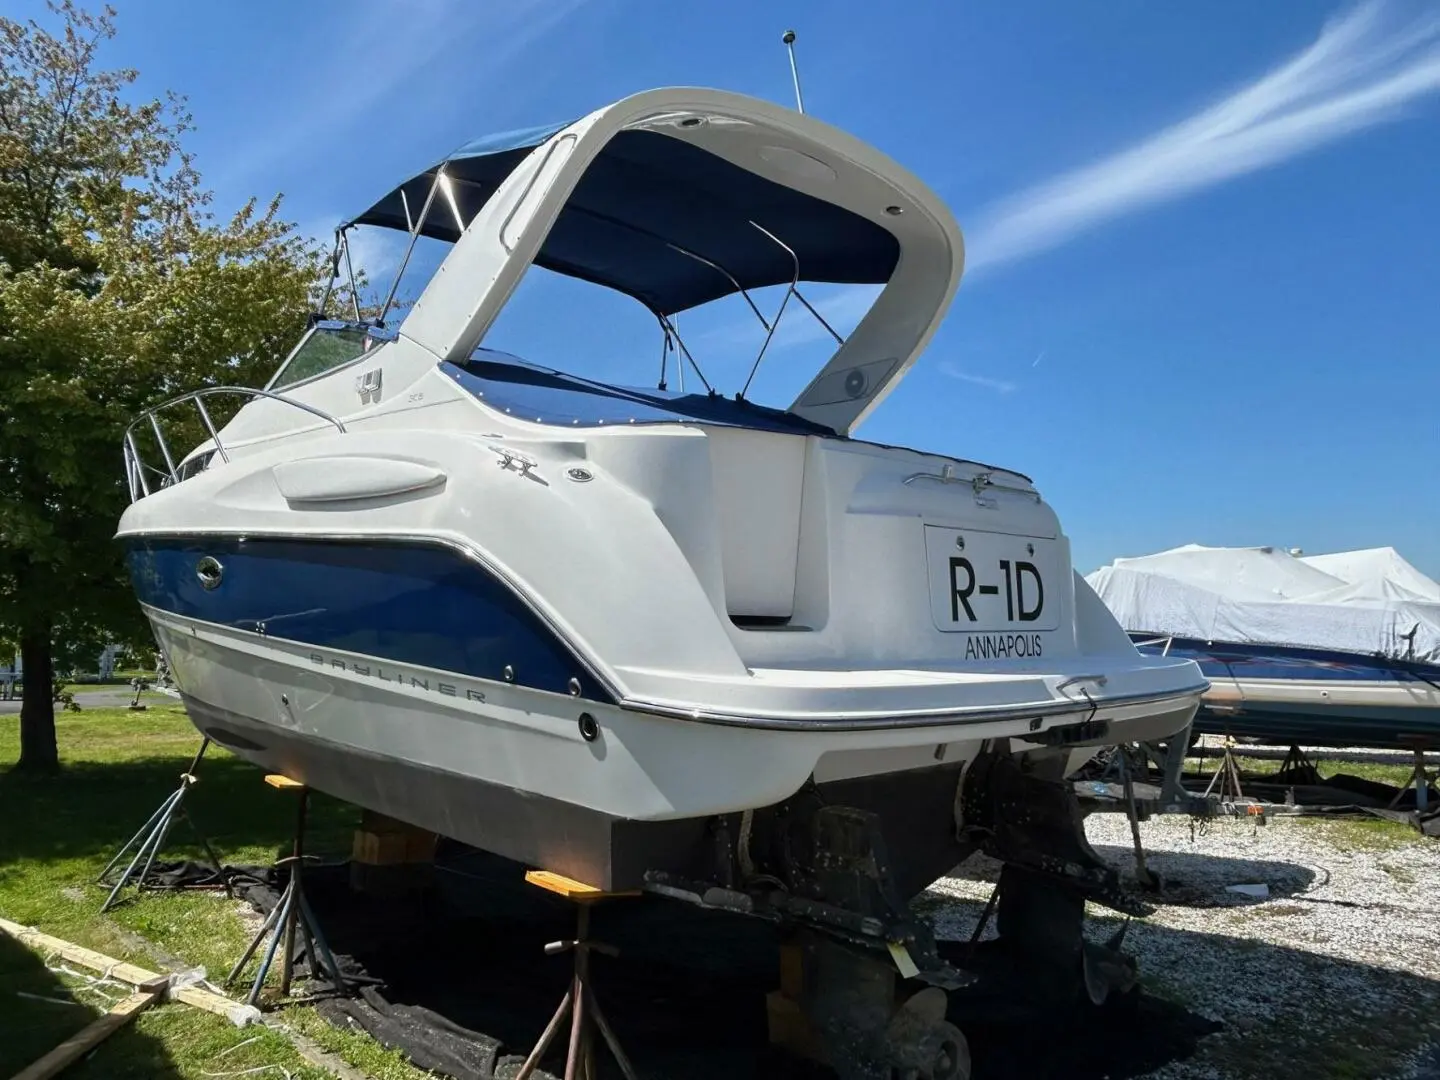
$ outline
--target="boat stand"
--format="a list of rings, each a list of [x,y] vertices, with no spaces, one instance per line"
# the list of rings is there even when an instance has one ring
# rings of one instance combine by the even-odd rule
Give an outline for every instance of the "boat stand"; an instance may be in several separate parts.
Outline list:
[[[1224,742],[1220,763],[1205,790],[1204,797],[1208,798],[1215,788],[1217,780],[1220,784],[1219,797],[1222,802],[1227,801],[1227,789],[1233,785],[1232,799],[1239,800],[1245,797],[1242,789],[1239,772],[1233,751],[1235,743],[1232,736],[1226,735]]]
[[[1126,811],[1131,833],[1135,863],[1135,872],[1137,884],[1141,887],[1153,891],[1158,891],[1162,885],[1161,879],[1148,868],[1139,826],[1140,818],[1126,747],[1121,746],[1119,750],[1119,764],[1126,803]]]
[[[570,1035],[564,1080],[593,1080],[597,1077],[591,1021],[599,1031],[626,1080],[637,1080],[637,1076],[599,1005],[589,971],[589,953],[593,950],[613,957],[618,955],[617,948],[589,939],[589,908],[600,900],[641,895],[638,891],[606,892],[547,871],[530,871],[525,874],[527,882],[560,895],[576,904],[577,928],[575,939],[550,943],[545,946],[547,956],[569,951],[574,955],[574,967],[570,985],[540,1039],[515,1076],[514,1080],[528,1080],[557,1034],[568,1012],[570,1019]]]
[[[97,878],[97,884],[110,885],[109,876],[131,850],[135,849],[134,856],[115,882],[100,910],[101,915],[115,905],[124,886],[133,881],[138,890],[145,888],[147,878],[159,850],[163,846],[176,815],[183,817],[197,838],[228,896],[231,892],[228,878],[218,857],[206,837],[195,823],[184,803],[188,791],[197,781],[196,772],[211,741],[207,735],[186,771],[181,774],[179,787],[172,793],[109,862]],[[143,859],[143,868],[136,872]]]
[[[1292,744],[1289,748],[1276,774],[1283,774],[1292,769],[1307,769],[1318,776],[1318,770],[1314,763],[1304,751],[1297,745]]]
[[[280,994],[289,996],[293,976],[297,930],[302,939],[311,978],[321,977],[331,982],[336,991],[344,993],[347,983],[321,931],[317,920],[304,894],[302,869],[305,858],[303,844],[310,790],[306,785],[281,775],[270,774],[265,777],[265,783],[278,790],[298,792],[297,819],[291,857],[276,861],[276,867],[289,864],[289,880],[276,905],[224,982],[226,989],[234,982],[268,935],[272,935],[247,999],[248,1005],[255,1006],[277,952],[283,944]]]
[[[1388,809],[1394,809],[1403,797],[1406,791],[1413,787],[1415,791],[1415,806],[1417,814],[1426,814],[1429,804],[1429,788],[1432,778],[1428,770],[1425,755],[1427,751],[1434,748],[1433,742],[1424,736],[1402,736],[1400,741],[1411,749],[1414,761],[1411,774],[1389,805]]]

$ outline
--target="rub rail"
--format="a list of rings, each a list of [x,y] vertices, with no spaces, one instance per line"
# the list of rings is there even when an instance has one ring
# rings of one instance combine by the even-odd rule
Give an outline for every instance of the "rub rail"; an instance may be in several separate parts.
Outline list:
[[[161,487],[180,482],[181,476],[158,419],[158,413],[189,401],[195,404],[198,414],[222,461],[228,463],[229,457],[205,402],[205,398],[220,395],[238,395],[248,399],[263,398],[275,400],[312,415],[335,427],[342,434],[346,433],[345,425],[339,419],[320,409],[275,392],[245,387],[221,386],[195,390],[166,401],[143,412],[127,426],[123,440],[126,477],[132,503],[152,493],[146,475],[147,470],[161,477]],[[163,470],[147,465],[139,451],[135,438],[136,427],[147,422],[150,427],[165,463]]]

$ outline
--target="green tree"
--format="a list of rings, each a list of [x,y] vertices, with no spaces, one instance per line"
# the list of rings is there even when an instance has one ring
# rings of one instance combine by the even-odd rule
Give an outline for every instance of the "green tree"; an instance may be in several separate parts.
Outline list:
[[[176,393],[214,383],[258,385],[302,329],[322,263],[322,252],[279,216],[279,198],[259,210],[253,201],[228,219],[217,219],[182,140],[192,124],[182,99],[133,100],[134,70],[101,70],[96,52],[115,32],[113,9],[93,13],[51,0],[52,29],[0,17],[0,636],[18,639],[24,666],[21,768],[48,769],[57,764],[51,688],[57,642],[115,640],[144,644],[148,634],[127,583],[113,529],[128,500],[119,454],[123,431],[138,411]]]

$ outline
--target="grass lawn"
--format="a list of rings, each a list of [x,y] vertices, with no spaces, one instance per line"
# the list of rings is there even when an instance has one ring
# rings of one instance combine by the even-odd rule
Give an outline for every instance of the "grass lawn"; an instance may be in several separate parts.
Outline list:
[[[1321,777],[1327,779],[1341,774],[1400,787],[1408,781],[1412,772],[1412,765],[1362,761],[1323,759],[1314,763]],[[1243,772],[1253,772],[1258,776],[1278,771],[1281,760],[1251,759],[1237,756],[1235,760]],[[1219,755],[1208,755],[1204,757],[1190,756],[1185,759],[1186,772],[1213,774],[1220,765]]]
[[[18,716],[0,716],[0,915],[156,971],[203,965],[214,982],[224,977],[250,937],[238,903],[214,893],[145,893],[99,916],[105,893],[92,882],[105,863],[172,790],[198,746],[199,737],[172,698],[136,713],[123,709],[94,709],[56,714],[63,770],[56,776],[36,778],[8,771],[18,756]],[[318,1078],[334,1074],[307,1062],[281,1032],[258,1027],[236,1029],[228,1020],[176,1003],[150,1009],[64,1075],[68,1077],[200,1077],[276,1065],[297,1077]],[[85,1025],[129,990],[47,970],[46,959],[0,933],[0,1076],[11,1075]],[[234,864],[268,863],[287,850],[293,833],[294,797],[263,785],[260,771],[212,745],[186,804],[224,859]],[[306,1006],[288,1006],[271,1016],[378,1080],[426,1076],[363,1035],[335,1031]],[[346,853],[358,811],[317,793],[313,798],[306,845],[316,854]],[[177,822],[161,858],[201,855],[186,826]],[[275,1068],[255,1075],[283,1076]]]

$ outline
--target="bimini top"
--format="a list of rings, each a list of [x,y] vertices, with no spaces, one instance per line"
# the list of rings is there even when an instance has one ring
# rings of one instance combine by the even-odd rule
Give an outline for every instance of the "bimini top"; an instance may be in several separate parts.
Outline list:
[[[753,98],[707,89],[669,88],[636,94],[572,122],[474,141],[399,185],[349,223],[408,229],[454,244],[398,329],[399,337],[457,365],[473,354],[531,264],[612,288],[637,299],[661,318],[743,290],[808,282],[884,285],[868,312],[786,411],[840,434],[848,434],[910,367],[943,316],[963,271],[963,240],[947,209],[922,182],[873,148],[818,119]]]
[[[626,130],[614,135],[588,167],[533,261],[537,266],[624,292],[658,313],[668,315],[747,289],[791,283],[798,261],[801,281],[881,285],[889,280],[899,257],[899,242],[885,228],[843,208],[762,177],[693,144],[651,130]],[[447,178],[421,228],[423,235],[454,243],[482,206],[530,152],[570,125],[565,123],[488,136],[472,141],[395,188],[349,223],[410,231],[442,166]]]

